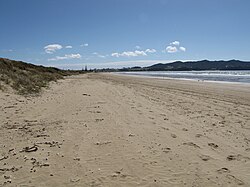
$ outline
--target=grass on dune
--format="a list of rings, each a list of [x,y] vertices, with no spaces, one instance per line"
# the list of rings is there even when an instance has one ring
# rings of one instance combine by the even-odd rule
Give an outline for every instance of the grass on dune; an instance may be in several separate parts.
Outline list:
[[[9,59],[0,58],[0,89],[2,90],[6,87],[3,85],[7,85],[9,86],[13,89],[19,94],[25,95],[30,94],[36,94],[40,92],[42,88],[48,86],[49,82],[58,80],[63,78],[63,76],[72,75],[72,74],[81,73],[78,71],[69,71],[61,70],[56,68],[50,67],[37,66],[32,64],[25,63],[25,62],[9,60]]]

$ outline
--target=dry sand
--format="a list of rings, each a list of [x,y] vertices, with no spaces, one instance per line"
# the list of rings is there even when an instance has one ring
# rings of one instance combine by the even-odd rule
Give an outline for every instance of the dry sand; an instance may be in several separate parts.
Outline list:
[[[25,98],[14,94],[0,93],[0,186],[116,186],[203,186],[250,186],[250,85],[230,84],[139,78],[105,74],[87,74],[89,75],[73,76],[52,84],[50,90],[45,90],[41,96]]]

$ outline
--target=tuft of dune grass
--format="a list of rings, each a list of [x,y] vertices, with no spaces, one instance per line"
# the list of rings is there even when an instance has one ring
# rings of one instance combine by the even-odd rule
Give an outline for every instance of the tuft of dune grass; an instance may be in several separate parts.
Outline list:
[[[43,87],[47,87],[50,81],[57,81],[58,79],[62,79],[64,76],[78,73],[80,72],[62,70],[52,67],[48,67],[38,66],[31,64],[25,63],[25,62],[9,60],[9,59],[0,58],[0,89],[3,90],[4,88],[4,84],[9,86],[13,89],[19,94],[25,95],[30,94],[36,94],[40,92]]]

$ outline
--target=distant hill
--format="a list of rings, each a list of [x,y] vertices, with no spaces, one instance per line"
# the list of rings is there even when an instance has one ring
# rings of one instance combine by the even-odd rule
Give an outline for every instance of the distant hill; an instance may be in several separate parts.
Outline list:
[[[145,67],[138,67],[124,68],[118,70],[120,71],[185,71],[198,70],[196,71],[205,70],[250,70],[250,62],[235,60],[224,61],[220,60],[221,61],[215,61],[204,60],[200,61],[190,61],[186,62],[178,61],[170,63],[164,63],[166,64],[161,63],[155,64],[151,66]]]
[[[175,71],[181,71],[200,70],[250,70],[250,62],[246,62],[237,60],[221,61],[213,61],[203,60],[201,61],[192,61],[186,62],[178,61],[171,63],[162,64],[162,63],[157,64],[147,67],[145,67],[145,70],[152,71],[164,71],[168,70]]]
[[[59,79],[63,78],[63,76],[74,74],[80,72],[72,71],[68,71],[62,70],[52,67],[37,66],[32,64],[27,63],[20,61],[16,61],[3,58],[0,58],[0,90],[4,90],[6,87],[10,87],[15,90],[20,94],[31,94],[38,93],[41,89],[42,87],[46,87],[50,81],[55,81]]]

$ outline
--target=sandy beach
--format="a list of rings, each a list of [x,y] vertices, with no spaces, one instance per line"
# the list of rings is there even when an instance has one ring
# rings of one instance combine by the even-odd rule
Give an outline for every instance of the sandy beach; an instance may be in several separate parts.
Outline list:
[[[88,74],[76,76],[70,76],[51,84],[49,89],[45,89],[39,97],[25,97],[10,93],[4,93],[0,91],[0,186],[106,186],[123,187],[134,186],[162,187],[185,186],[195,187],[232,186],[250,186],[250,84],[227,84],[189,81],[152,79],[108,74]]]

